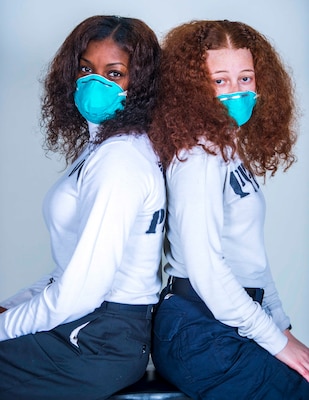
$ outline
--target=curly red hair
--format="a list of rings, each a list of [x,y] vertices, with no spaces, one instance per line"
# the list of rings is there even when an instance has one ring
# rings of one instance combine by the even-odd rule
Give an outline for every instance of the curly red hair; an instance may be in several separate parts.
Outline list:
[[[183,149],[189,149],[199,144],[202,136],[209,144],[203,145],[206,152],[214,154],[219,150],[226,161],[237,152],[246,167],[258,176],[265,176],[269,170],[273,176],[281,164],[287,169],[295,160],[292,149],[296,139],[294,124],[296,115],[292,82],[277,52],[266,38],[252,27],[240,22],[220,21],[205,21],[188,22],[171,30],[165,37],[162,47],[163,52],[161,62],[161,81],[159,95],[149,135],[164,166],[168,166],[173,158]],[[234,121],[229,117],[225,108],[216,97],[215,90],[207,69],[207,50],[224,48],[248,48],[252,53],[255,71],[258,98],[251,119],[238,130]]]

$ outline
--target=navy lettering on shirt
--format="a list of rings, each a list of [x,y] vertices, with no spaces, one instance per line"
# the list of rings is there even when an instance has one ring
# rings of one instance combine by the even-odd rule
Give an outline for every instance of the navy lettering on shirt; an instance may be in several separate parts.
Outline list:
[[[259,188],[259,186],[253,175],[248,171],[247,171],[243,165],[244,164],[240,164],[235,170],[230,172],[230,184],[236,195],[238,195],[242,198],[245,197],[250,194],[249,192],[245,191],[243,191],[243,187],[245,186],[247,182],[251,184],[255,192],[257,192]]]
[[[84,159],[78,163],[73,169],[69,175],[69,177],[75,173],[77,171],[78,171],[77,176],[77,182],[80,175],[82,168],[85,162],[85,159]]]
[[[160,224],[164,222],[165,218],[165,211],[164,209],[160,209],[160,210],[155,212],[153,215],[152,220],[148,229],[145,234],[156,233],[156,227]]]

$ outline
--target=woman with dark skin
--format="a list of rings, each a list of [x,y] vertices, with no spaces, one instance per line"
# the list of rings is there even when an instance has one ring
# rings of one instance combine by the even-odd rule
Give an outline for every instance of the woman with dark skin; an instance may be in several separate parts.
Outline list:
[[[275,50],[264,36],[246,24],[227,21],[194,21],[174,28],[164,39],[161,72],[161,86],[153,121],[149,134],[166,169],[166,180],[168,201],[166,258],[168,262],[164,269],[171,278],[161,296],[162,302],[156,312],[153,331],[153,361],[159,372],[193,399],[250,399],[288,400],[309,398],[309,349],[291,334],[290,320],[283,310],[270,270],[264,245],[263,228],[265,213],[264,199],[255,175],[266,178],[267,174],[274,176],[280,166],[287,170],[295,160],[292,150],[296,137],[294,129],[295,110],[291,80]]]
[[[161,248],[165,211],[165,190],[162,170],[147,135],[157,91],[160,48],[154,32],[141,20],[109,16],[96,16],[87,19],[78,25],[66,39],[53,60],[46,78],[42,110],[42,125],[46,127],[46,148],[63,154],[69,166],[63,177],[50,189],[44,202],[44,216],[50,235],[52,253],[55,264],[55,271],[3,303],[0,316],[0,366],[2,377],[0,384],[0,399],[45,399],[105,399],[120,389],[137,381],[144,373],[149,359],[152,307],[157,301],[161,284],[158,272],[161,256]]]

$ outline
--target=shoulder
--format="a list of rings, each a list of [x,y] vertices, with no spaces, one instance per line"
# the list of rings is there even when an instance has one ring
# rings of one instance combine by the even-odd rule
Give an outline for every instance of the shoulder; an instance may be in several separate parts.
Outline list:
[[[158,159],[153,149],[149,139],[146,134],[122,134],[108,139],[101,144],[95,151],[98,158],[108,154],[112,154],[115,158],[118,157],[124,157],[125,160],[130,158],[138,160],[142,160],[143,159],[148,162],[152,162],[156,163]],[[118,161],[122,161],[119,158]]]
[[[227,168],[227,164],[222,158],[220,154],[211,154],[205,151],[202,146],[196,146],[188,150],[186,149],[181,150],[178,155],[174,157],[171,163],[167,169],[167,174],[173,174],[182,170],[195,169],[201,172],[206,168],[225,169]]]
[[[109,179],[115,182],[131,181],[139,185],[143,182],[148,185],[151,182],[164,179],[161,171],[160,171],[158,159],[151,145],[147,135],[129,135],[123,134],[108,139],[102,143],[92,151],[88,158],[86,159],[82,174],[83,178],[95,177],[96,180],[104,180],[105,182]]]

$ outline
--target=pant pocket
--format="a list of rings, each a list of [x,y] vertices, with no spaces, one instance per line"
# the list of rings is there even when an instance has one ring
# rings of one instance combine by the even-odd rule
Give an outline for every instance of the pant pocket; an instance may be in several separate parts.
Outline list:
[[[74,346],[79,347],[78,342],[78,335],[81,330],[82,329],[90,323],[90,321],[87,322],[75,328],[71,333],[69,337],[70,341]]]

